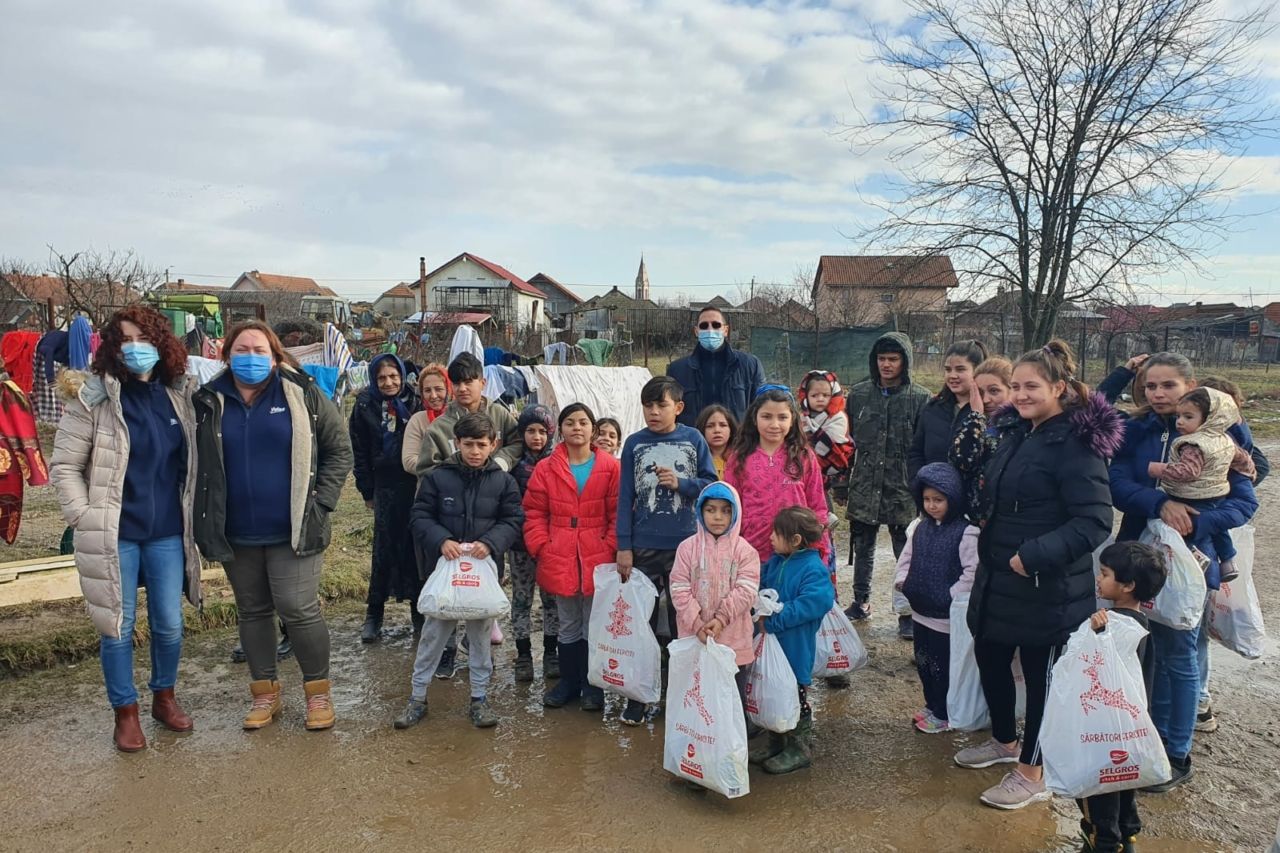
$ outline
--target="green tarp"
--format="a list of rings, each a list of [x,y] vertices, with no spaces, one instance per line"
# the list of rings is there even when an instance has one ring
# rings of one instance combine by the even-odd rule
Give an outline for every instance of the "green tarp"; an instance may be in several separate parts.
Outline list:
[[[894,326],[890,324],[880,327],[859,327],[814,331],[791,331],[768,327],[754,327],[751,331],[750,350],[763,364],[768,381],[784,383],[793,389],[808,370],[819,369],[835,371],[845,389],[868,376],[868,358],[875,340],[885,332],[894,330]]]

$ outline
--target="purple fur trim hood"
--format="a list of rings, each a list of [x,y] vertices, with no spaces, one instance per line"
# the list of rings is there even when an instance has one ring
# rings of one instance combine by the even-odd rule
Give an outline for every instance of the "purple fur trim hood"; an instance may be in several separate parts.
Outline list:
[[[1067,415],[1072,433],[1095,453],[1104,459],[1111,460],[1124,443],[1126,417],[1111,405],[1102,394],[1093,391],[1081,405],[1067,408]],[[1003,432],[1027,422],[1019,417],[1013,404],[1005,404],[992,416],[991,423],[996,430]]]

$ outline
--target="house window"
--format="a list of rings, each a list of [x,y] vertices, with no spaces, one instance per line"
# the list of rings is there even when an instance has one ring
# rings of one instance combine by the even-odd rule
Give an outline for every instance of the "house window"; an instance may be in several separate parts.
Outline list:
[[[894,293],[890,292],[885,292],[880,294],[880,301],[885,304],[892,304],[894,301]]]

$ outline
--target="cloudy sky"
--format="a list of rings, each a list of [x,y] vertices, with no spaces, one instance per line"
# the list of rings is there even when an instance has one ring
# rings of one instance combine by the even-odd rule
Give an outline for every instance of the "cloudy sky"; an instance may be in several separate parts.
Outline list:
[[[45,263],[47,248],[131,248],[176,278],[227,285],[244,269],[311,276],[352,298],[368,297],[416,274],[420,254],[434,267],[465,249],[528,276],[542,270],[586,295],[631,282],[643,251],[656,296],[734,297],[749,280],[784,280],[822,254],[860,251],[846,236],[867,220],[856,189],[875,179],[880,163],[852,155],[837,130],[869,97],[870,29],[903,25],[896,0],[735,3],[719,0],[535,1],[525,0],[217,0],[138,0],[128,3],[5,0],[0,47],[0,255]],[[1235,174],[1250,185],[1233,204],[1246,217],[1207,263],[1209,278],[1192,271],[1167,276],[1160,289],[1164,298],[1280,299],[1280,144],[1256,144]],[[1280,35],[1263,49],[1280,58]]]

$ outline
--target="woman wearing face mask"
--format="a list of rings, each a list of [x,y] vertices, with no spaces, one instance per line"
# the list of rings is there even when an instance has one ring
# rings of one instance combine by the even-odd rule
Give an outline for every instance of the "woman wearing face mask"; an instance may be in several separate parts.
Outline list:
[[[191,396],[197,383],[185,374],[187,356],[166,318],[151,308],[136,306],[116,312],[101,331],[101,344],[92,361],[92,375],[78,385],[83,374],[63,372],[62,389],[71,397],[55,438],[51,473],[65,520],[75,531],[75,559],[91,620],[101,634],[100,655],[108,696],[115,713],[114,745],[123,752],[142,750],[148,745],[139,722],[138,698],[133,675],[133,638],[139,585],[146,588],[150,632],[152,717],[170,731],[189,732],[194,724],[174,696],[183,630],[181,601],[184,593],[194,606],[200,606],[200,561],[194,544],[191,518],[195,483],[195,421]]]
[[[253,679],[249,688],[254,700],[242,726],[254,730],[270,724],[282,709],[277,671],[275,620],[277,612],[286,625],[303,675],[307,730],[328,729],[335,723],[329,681],[329,633],[320,611],[318,592],[323,552],[330,542],[330,520],[353,460],[351,446],[338,409],[285,354],[276,335],[265,323],[254,321],[235,326],[225,339],[223,354],[230,368],[199,389],[193,397],[196,415],[200,486],[195,515],[195,538],[205,558],[223,563],[239,610],[239,633]]]
[[[401,449],[408,423],[420,407],[419,397],[405,381],[405,365],[395,354],[376,355],[370,362],[368,371],[374,383],[359,394],[351,414],[349,428],[354,457],[354,471],[357,488],[374,515],[373,551],[365,621],[361,633],[362,643],[373,643],[381,640],[385,603],[390,598],[409,602],[414,633],[420,633],[424,621],[415,606],[421,588],[409,528],[409,513],[416,491],[417,479],[402,468]]]

